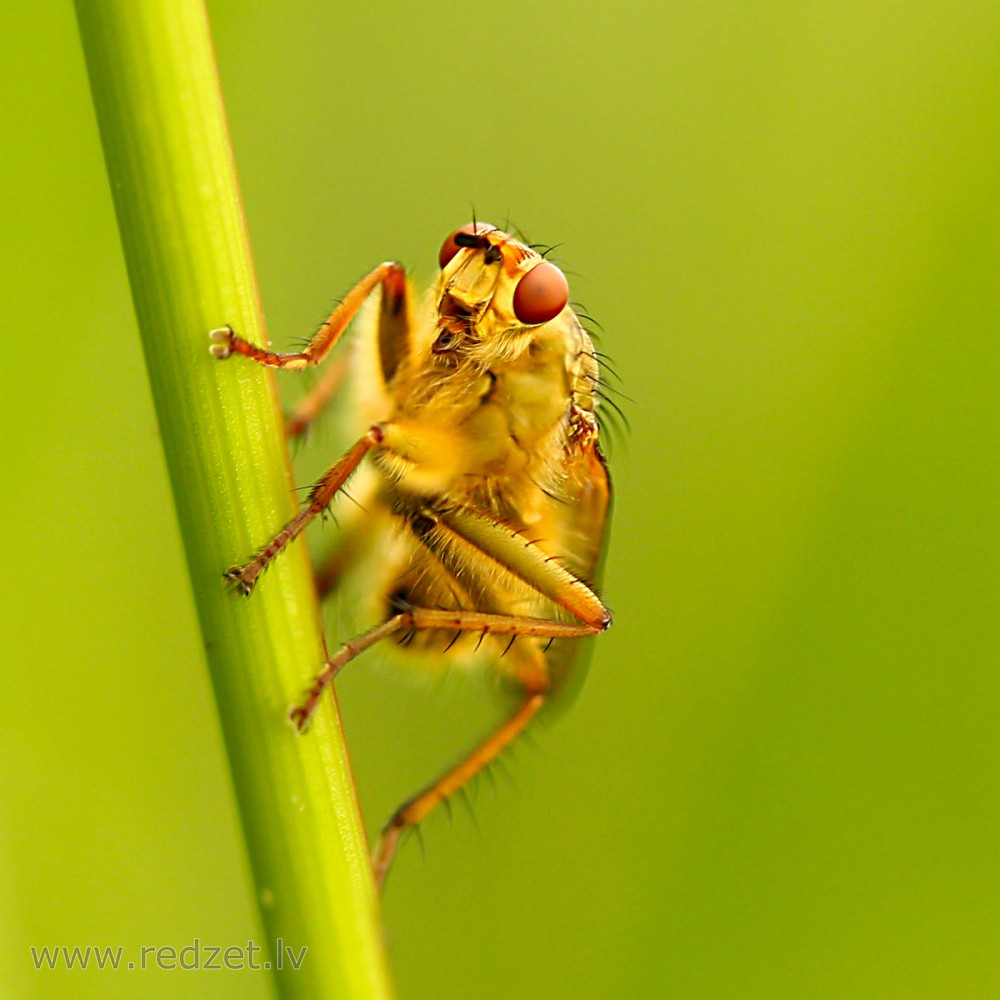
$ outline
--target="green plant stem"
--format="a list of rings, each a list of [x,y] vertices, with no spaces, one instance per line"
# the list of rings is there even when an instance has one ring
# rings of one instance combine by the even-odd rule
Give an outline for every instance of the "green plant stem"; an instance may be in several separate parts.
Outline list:
[[[383,997],[391,994],[369,857],[335,702],[329,698],[306,738],[297,737],[286,716],[324,660],[321,624],[304,546],[295,546],[278,560],[248,601],[225,591],[221,574],[230,564],[244,560],[293,514],[292,483],[273,377],[239,358],[221,363],[209,356],[208,330],[229,323],[258,343],[266,340],[203,0],[77,0],[76,7],[119,225],[200,622],[269,948],[279,939],[292,949],[309,948],[298,972],[285,953],[276,979],[283,997]],[[149,565],[150,593],[156,597],[156,562]]]

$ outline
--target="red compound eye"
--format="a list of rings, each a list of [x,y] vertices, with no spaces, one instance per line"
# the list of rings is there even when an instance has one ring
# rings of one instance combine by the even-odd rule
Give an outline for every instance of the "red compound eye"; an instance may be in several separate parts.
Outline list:
[[[443,243],[439,252],[439,266],[443,269],[462,248],[454,240],[460,234],[476,235],[497,229],[493,225],[483,222],[473,222],[465,225],[451,233]]]
[[[513,306],[516,318],[526,325],[536,325],[548,322],[557,316],[567,304],[569,291],[567,281],[561,270],[550,262],[542,261],[520,279],[514,291]]]

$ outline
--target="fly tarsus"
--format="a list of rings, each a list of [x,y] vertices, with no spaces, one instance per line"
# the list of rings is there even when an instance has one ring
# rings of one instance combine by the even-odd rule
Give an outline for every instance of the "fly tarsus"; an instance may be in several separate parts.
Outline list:
[[[299,371],[318,361],[309,351],[311,344],[302,352],[276,353],[245,339],[237,334],[231,326],[227,325],[210,331],[209,336],[210,342],[209,353],[218,360],[225,360],[234,354],[241,354],[263,365],[295,371]]]

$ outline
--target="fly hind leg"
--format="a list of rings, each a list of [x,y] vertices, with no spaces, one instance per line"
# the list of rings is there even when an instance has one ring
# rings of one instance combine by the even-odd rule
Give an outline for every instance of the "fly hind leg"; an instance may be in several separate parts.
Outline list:
[[[437,610],[414,607],[394,615],[379,625],[346,643],[327,662],[323,670],[318,674],[303,703],[292,710],[290,717],[300,731],[304,730],[315,712],[323,693],[348,662],[380,640],[401,632],[434,631],[448,633],[474,632],[483,635],[498,635],[549,638],[582,638],[596,634],[600,629],[588,624],[475,612]],[[543,669],[523,668],[519,680],[526,690],[535,693],[547,690],[548,680]]]
[[[411,608],[392,617],[341,647],[316,678],[303,703],[291,710],[290,718],[301,732],[306,728],[324,692],[347,663],[360,653],[389,636],[413,631],[474,632],[483,635],[500,635],[545,638],[581,638],[596,634],[601,628],[582,622],[566,622],[487,613]],[[525,665],[519,678],[525,698],[516,711],[455,766],[397,809],[383,829],[373,856],[373,870],[379,887],[383,885],[400,838],[405,830],[420,823],[433,809],[463,787],[492,762],[521,734],[545,703],[549,687],[548,676],[544,669],[532,669]]]
[[[547,696],[546,690],[528,691],[516,711],[454,767],[422,791],[399,807],[383,828],[373,856],[373,868],[377,886],[383,886],[400,839],[405,830],[418,824],[437,806],[461,789],[486,768],[521,735],[543,706]]]
[[[536,543],[528,542],[516,531],[492,517],[467,506],[451,505],[437,509],[428,508],[412,525],[424,544],[448,566],[449,555],[463,545],[495,561],[498,572],[511,574],[573,616],[575,621],[528,617],[488,612],[410,607],[341,648],[317,678],[304,703],[292,711],[292,717],[299,729],[305,728],[325,689],[347,662],[364,649],[393,634],[429,629],[446,634],[458,632],[555,639],[585,638],[603,632],[611,623],[611,614],[591,588],[548,555]],[[380,887],[384,882],[402,833],[423,820],[435,807],[462,788],[493,761],[525,730],[546,702],[551,684],[543,655],[521,663],[516,673],[525,697],[515,712],[451,769],[397,809],[383,829],[373,857],[374,874]]]

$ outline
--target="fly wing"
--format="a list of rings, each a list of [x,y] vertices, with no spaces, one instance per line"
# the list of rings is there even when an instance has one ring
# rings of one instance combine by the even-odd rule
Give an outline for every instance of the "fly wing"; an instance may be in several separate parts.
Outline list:
[[[595,439],[579,450],[567,469],[566,502],[559,504],[555,512],[560,528],[562,561],[570,571],[594,590],[599,593],[609,528],[611,508],[611,484],[605,460]],[[582,685],[593,648],[593,638],[556,640],[550,645],[546,658],[552,685],[552,700],[559,705],[569,705]]]

